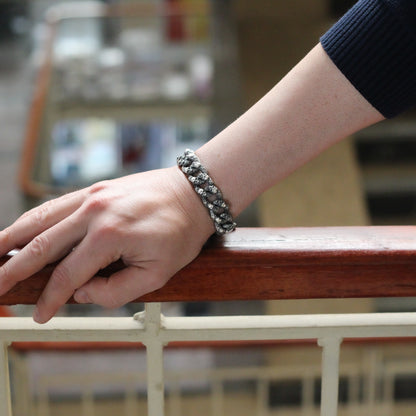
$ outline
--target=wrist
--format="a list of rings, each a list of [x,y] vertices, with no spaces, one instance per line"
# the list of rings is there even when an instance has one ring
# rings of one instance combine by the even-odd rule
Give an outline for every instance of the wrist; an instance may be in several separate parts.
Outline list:
[[[202,164],[198,156],[192,150],[188,149],[182,155],[178,156],[177,161],[178,166],[191,184],[194,190],[207,210],[212,221],[217,235],[223,235],[231,232],[235,230],[236,226],[228,205],[224,199],[221,191],[211,178],[207,170]]]
[[[169,168],[171,174],[170,176],[174,182],[172,187],[175,191],[179,205],[189,221],[189,227],[196,232],[196,234],[200,236],[202,244],[213,234],[215,233],[215,228],[207,210],[204,206],[190,183],[179,167],[175,166]]]

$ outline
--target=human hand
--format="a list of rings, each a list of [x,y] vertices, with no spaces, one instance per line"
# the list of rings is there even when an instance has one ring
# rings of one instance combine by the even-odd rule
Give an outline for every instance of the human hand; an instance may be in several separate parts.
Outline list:
[[[48,264],[60,260],[38,301],[34,314],[35,321],[42,323],[48,321],[71,296],[79,303],[93,303],[111,308],[118,307],[132,300],[161,287],[177,272],[197,256],[206,240],[215,231],[205,208],[183,174],[177,167],[136,174],[108,181],[104,181],[45,203],[24,214],[13,224],[0,233],[0,256],[17,247],[24,247],[0,268],[0,295],[4,294],[18,282],[27,278]],[[120,258],[126,267],[106,279],[95,276],[100,270]]]

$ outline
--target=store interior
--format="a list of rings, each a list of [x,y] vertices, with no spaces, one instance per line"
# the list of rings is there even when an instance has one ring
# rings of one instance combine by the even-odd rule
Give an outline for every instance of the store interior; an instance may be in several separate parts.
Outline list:
[[[227,126],[271,88],[318,42],[320,36],[355,2],[336,0],[299,0],[281,1],[259,0],[206,0],[102,1],[2,0],[0,22],[0,117],[2,129],[0,140],[0,227],[4,228],[26,210],[48,199],[101,180],[174,164],[176,156],[187,147],[196,148]],[[410,111],[396,119],[383,122],[342,141],[263,194],[237,219],[242,226],[287,227],[414,224],[416,217],[416,112]],[[242,302],[203,304],[170,304],[165,306],[165,314],[198,314],[305,313],[416,310],[414,299],[355,300],[317,301]],[[195,355],[190,361],[204,367],[233,362],[278,364],[284,360],[297,360],[289,351],[286,355],[245,351],[236,356],[227,352]],[[141,305],[129,305],[114,312],[91,306],[71,305],[62,309],[61,315],[94,316],[129,315],[140,309]],[[62,366],[47,366],[51,356],[31,356],[31,389],[36,393],[36,378],[46,367],[68,372],[78,358],[70,359]],[[55,390],[55,397],[74,397],[73,385]],[[187,357],[179,353],[169,360],[173,367],[186,364]],[[15,306],[12,313],[22,315],[31,313],[30,307]],[[171,15],[160,13],[165,6],[184,12]],[[98,393],[118,392],[119,387],[107,387]],[[119,360],[127,366],[129,357]]]

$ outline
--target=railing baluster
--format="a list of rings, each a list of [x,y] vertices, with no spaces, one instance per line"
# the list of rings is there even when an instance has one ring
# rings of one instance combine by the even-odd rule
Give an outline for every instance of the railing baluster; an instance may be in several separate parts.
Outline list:
[[[380,360],[380,350],[374,347],[367,350],[366,359],[367,369],[366,367],[367,374],[364,385],[364,399],[367,405],[367,410],[369,415],[375,414],[376,409],[377,395],[378,371],[378,364]]]
[[[94,416],[95,412],[94,411],[94,400],[93,393],[91,389],[91,385],[90,385],[85,386],[84,384],[82,394],[82,415],[85,416]]]
[[[215,378],[213,382],[212,382],[211,405],[211,412],[212,416],[222,416],[224,413],[224,390],[223,381],[220,379]]]
[[[360,401],[359,396],[360,398],[360,378],[359,374],[353,374],[349,376],[348,381],[349,388],[348,395],[348,414],[355,416],[357,415],[357,409],[359,409]]]
[[[322,375],[321,398],[321,416],[337,416],[339,381],[339,361],[341,338],[335,337],[329,337],[327,338],[320,338],[317,344],[323,348],[322,355]]]
[[[260,378],[257,382],[257,411],[256,415],[261,416],[266,416],[269,412],[268,413],[269,391],[269,380],[264,378]]]
[[[393,372],[385,371],[383,379],[383,398],[382,398],[384,406],[385,414],[387,416],[393,415],[394,397],[394,385],[395,377]]]
[[[136,315],[137,319],[141,320],[144,324],[146,336],[145,344],[146,348],[147,376],[148,416],[159,416],[164,415],[164,385],[163,362],[163,342],[160,340],[159,333],[162,326],[161,303],[146,303],[144,313]]]
[[[8,342],[1,342],[0,359],[0,414],[6,416],[12,416],[11,403],[10,381],[8,355]]]
[[[314,378],[310,375],[305,375],[302,379],[302,407],[301,416],[309,416],[314,413]]]

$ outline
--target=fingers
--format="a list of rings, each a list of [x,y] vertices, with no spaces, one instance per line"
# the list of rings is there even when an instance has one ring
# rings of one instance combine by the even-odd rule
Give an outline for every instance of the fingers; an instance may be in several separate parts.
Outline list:
[[[0,233],[0,256],[15,248],[24,246],[22,250],[0,268],[0,295],[11,288],[17,282],[31,275],[47,264],[65,256],[55,268],[38,302],[34,317],[39,324],[48,321],[73,294],[78,302],[92,302],[109,307],[116,307],[162,286],[174,272],[191,260],[191,253],[196,255],[202,245],[201,238],[188,241],[184,238],[191,222],[189,214],[182,208],[177,192],[167,192],[166,183],[173,182],[170,171],[166,170],[146,175],[132,175],[112,181],[103,182],[43,205],[20,217],[12,226]],[[107,281],[94,278],[99,270],[122,258],[129,267],[112,275]]]
[[[66,254],[82,239],[86,232],[86,226],[79,222],[76,217],[72,215],[58,224],[50,228],[37,236],[21,250],[7,261],[0,269],[0,294],[6,293],[9,290],[18,282],[32,275],[41,269],[46,265],[58,260]]]
[[[94,303],[109,308],[116,308],[121,306],[148,293],[158,289],[163,286],[166,280],[162,278],[158,274],[151,271],[134,266],[130,266],[120,271],[115,273],[109,278],[95,277],[89,281],[75,292],[74,297],[75,301],[79,303]]]
[[[5,254],[11,250],[18,247],[22,247],[39,234],[58,223],[78,209],[82,204],[84,197],[84,192],[78,191],[47,202],[27,212],[15,221],[11,226],[0,232],[0,256]]]
[[[74,250],[69,253],[56,267],[38,301],[34,316],[35,321],[39,323],[47,322],[58,310],[61,306],[65,304],[78,288],[82,286],[101,269],[119,258],[119,256],[112,246],[107,245],[87,235]],[[109,247],[105,250],[103,247]]]

